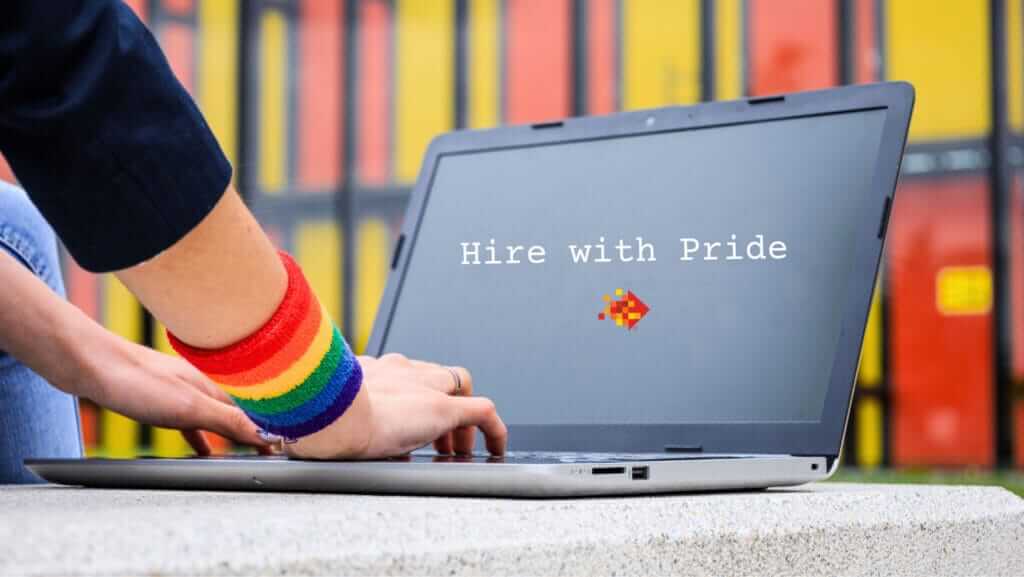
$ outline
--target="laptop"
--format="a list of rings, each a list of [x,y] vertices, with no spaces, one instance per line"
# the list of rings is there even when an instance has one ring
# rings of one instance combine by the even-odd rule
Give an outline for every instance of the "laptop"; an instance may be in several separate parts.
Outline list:
[[[726,102],[718,102],[441,135],[428,148],[390,264],[390,273],[367,352],[376,355],[392,352],[471,369],[476,394],[493,399],[509,429],[509,453],[503,457],[438,455],[419,451],[400,459],[364,462],[312,462],[260,456],[171,459],[35,459],[26,465],[50,482],[83,486],[539,497],[629,494],[781,487],[825,479],[837,469],[852,398],[861,346],[913,104],[914,89],[906,83],[885,83]]]

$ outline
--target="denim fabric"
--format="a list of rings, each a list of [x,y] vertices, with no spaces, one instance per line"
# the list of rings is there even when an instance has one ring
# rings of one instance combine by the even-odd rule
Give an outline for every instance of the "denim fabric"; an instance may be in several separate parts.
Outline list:
[[[53,387],[41,377],[9,355],[0,350],[0,484],[41,482],[39,478],[23,467],[22,460],[29,457],[80,457],[83,453],[77,399]],[[0,249],[12,255],[60,295],[65,295],[57,253],[56,239],[52,230],[21,189],[0,181]]]

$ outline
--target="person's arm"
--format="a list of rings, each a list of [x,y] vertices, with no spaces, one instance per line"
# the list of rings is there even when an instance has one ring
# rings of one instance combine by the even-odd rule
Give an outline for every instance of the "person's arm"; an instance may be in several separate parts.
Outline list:
[[[210,450],[200,430],[213,431],[239,442],[256,446],[264,445],[254,424],[204,375],[184,361],[130,342],[106,330],[56,294],[29,270],[4,251],[0,251],[0,347],[33,369],[51,383],[65,392],[90,399],[103,406],[147,424],[180,429],[198,454],[208,454]]]
[[[150,33],[125,5],[114,0],[70,1],[8,0],[0,3],[0,147],[20,181],[80,265],[95,272],[115,271],[146,307],[186,346],[211,351],[222,345],[247,344],[283,306],[286,280],[281,263],[265,235],[230,186],[231,167],[189,96],[175,79]],[[323,351],[302,342],[295,370],[280,372],[282,361],[256,371],[265,380],[255,394],[236,388],[232,396],[249,402],[242,405],[251,418],[315,426],[316,430],[288,447],[293,455],[322,458],[375,457],[399,454],[436,439],[439,449],[471,450],[472,426],[482,427],[493,453],[504,450],[506,431],[489,400],[466,398],[472,381],[464,369],[457,380],[447,368],[394,356],[356,361],[345,343],[335,348],[331,322]],[[340,404],[341,394],[323,398],[315,396],[339,383],[319,372],[304,381],[298,371],[322,366],[349,379],[341,390],[358,394]],[[341,410],[345,413],[320,428],[322,419]],[[308,419],[326,403],[334,413],[323,411]]]
[[[231,178],[231,167],[195,104],[175,77],[153,36],[130,8],[118,0],[3,0],[0,4],[0,149],[19,181],[81,267],[94,272],[107,272],[132,266],[167,248],[202,220],[220,198]]]
[[[214,349],[233,344],[253,333],[269,319],[282,301],[288,280],[276,250],[233,189],[229,189],[215,208],[197,227],[164,252],[149,261],[116,273],[122,281],[176,337],[195,347]],[[485,433],[491,453],[503,453],[507,431],[490,400],[470,397],[472,382],[468,372],[459,368],[462,390],[454,397],[456,380],[448,369],[431,363],[411,361],[395,354],[381,359],[362,358],[363,386],[345,413],[330,425],[285,447],[293,455],[314,458],[373,458],[403,454],[436,439],[438,450],[466,453],[472,451],[474,426]]]

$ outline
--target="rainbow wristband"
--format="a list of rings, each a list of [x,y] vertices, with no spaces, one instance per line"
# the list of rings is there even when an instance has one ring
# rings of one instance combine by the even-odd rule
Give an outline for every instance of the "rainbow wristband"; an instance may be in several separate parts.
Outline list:
[[[327,313],[311,290],[300,268],[289,255],[281,251],[280,256],[287,271],[288,285],[284,298],[272,317],[256,332],[239,342],[221,349],[199,349],[183,343],[168,331],[169,341],[175,350],[220,386],[251,419],[266,432],[292,440],[317,432],[341,416],[352,403],[361,386],[362,372],[357,360]]]

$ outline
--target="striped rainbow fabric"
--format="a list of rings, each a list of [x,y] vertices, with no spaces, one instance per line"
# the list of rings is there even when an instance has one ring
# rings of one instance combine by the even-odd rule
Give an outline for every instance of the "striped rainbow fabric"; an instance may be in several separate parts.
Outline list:
[[[256,332],[237,343],[221,349],[199,349],[183,343],[168,331],[168,338],[174,349],[220,386],[257,425],[267,432],[289,439],[296,439],[319,431],[337,419],[350,406],[361,386],[362,372],[357,360],[331,319],[310,288],[300,268],[290,256],[281,251],[280,255],[288,274],[288,287],[281,303],[271,318]]]

